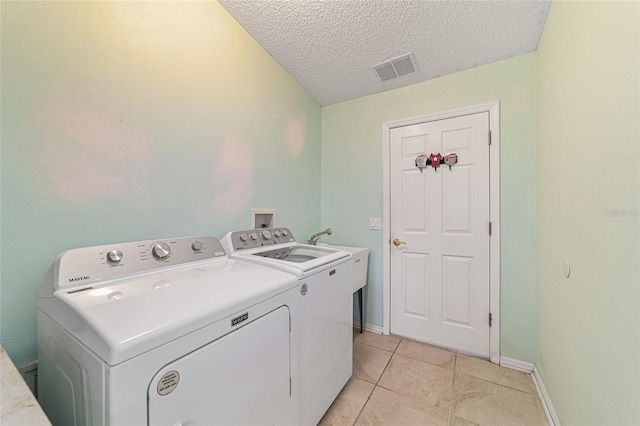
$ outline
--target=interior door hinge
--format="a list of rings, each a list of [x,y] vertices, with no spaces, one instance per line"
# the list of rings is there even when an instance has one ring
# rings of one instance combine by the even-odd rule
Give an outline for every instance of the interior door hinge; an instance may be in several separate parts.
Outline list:
[[[492,141],[492,133],[490,130],[488,133],[488,145],[491,145]]]
[[[492,234],[492,222],[489,222],[489,236],[493,235]]]
[[[493,314],[489,313],[489,327],[493,326],[492,325],[492,315]]]

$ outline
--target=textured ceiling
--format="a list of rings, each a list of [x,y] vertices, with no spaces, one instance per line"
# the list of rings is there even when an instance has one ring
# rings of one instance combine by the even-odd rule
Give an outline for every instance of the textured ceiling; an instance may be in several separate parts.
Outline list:
[[[551,1],[495,1],[357,0],[218,0],[222,5],[293,78],[323,106],[407,85],[486,64],[535,50],[539,41]],[[420,71],[385,82],[380,81],[371,67],[381,62],[409,52],[413,52]]]

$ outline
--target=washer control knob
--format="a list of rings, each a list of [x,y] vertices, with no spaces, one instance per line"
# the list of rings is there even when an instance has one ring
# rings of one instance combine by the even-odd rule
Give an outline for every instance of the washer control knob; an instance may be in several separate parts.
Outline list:
[[[286,230],[282,230],[282,235],[286,237],[287,235],[288,237],[288,231]]]
[[[274,232],[274,236],[277,238],[278,238],[282,235],[281,232],[282,231],[277,230]]]
[[[257,233],[251,233],[250,236],[251,240],[255,240],[254,241],[258,239],[258,237]]]
[[[238,239],[243,242],[246,242],[248,238],[246,234],[243,233],[239,235]]]
[[[264,231],[263,231],[262,235],[265,240],[269,240],[271,237],[272,236],[270,231],[266,230]]]
[[[117,263],[121,261],[123,257],[123,253],[119,250],[112,250],[107,253],[106,258],[107,256],[107,261],[111,263]]]
[[[203,248],[203,243],[200,241],[194,241],[191,245],[192,250],[197,251],[201,251]]]
[[[153,254],[155,258],[159,260],[162,259],[166,258],[170,253],[170,249],[169,245],[163,242],[162,242],[155,244],[152,249]]]

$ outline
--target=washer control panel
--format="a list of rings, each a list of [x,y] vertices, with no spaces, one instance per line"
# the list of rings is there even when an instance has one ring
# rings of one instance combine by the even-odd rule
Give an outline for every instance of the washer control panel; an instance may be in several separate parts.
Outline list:
[[[57,274],[55,286],[55,290],[62,289],[73,291],[77,288],[86,288],[89,284],[166,267],[179,265],[197,261],[226,257],[225,251],[219,239],[213,236],[200,236],[198,237],[186,237],[115,244],[69,250],[60,255],[57,261]]]
[[[292,242],[295,242],[295,238],[288,228],[266,228],[264,229],[254,229],[239,231],[235,231],[230,234],[230,240],[233,251],[241,251],[243,250]]]

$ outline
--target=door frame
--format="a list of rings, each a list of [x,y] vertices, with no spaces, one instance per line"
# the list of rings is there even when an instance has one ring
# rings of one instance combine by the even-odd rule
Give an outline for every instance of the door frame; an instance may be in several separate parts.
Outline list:
[[[489,219],[492,224],[492,233],[490,238],[489,259],[489,280],[490,286],[489,293],[489,307],[492,317],[492,324],[490,328],[490,361],[499,365],[500,355],[500,206],[500,146],[499,101],[492,102],[427,114],[419,116],[390,121],[383,123],[383,228],[382,236],[383,256],[383,334],[389,334],[391,318],[390,303],[391,288],[390,247],[391,210],[390,201],[390,131],[394,128],[485,112],[489,112],[489,129],[491,133],[489,181]]]

